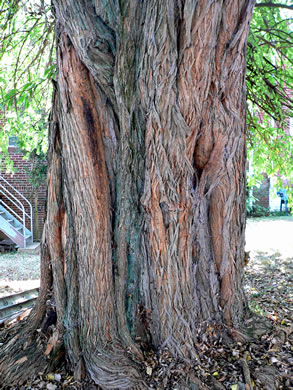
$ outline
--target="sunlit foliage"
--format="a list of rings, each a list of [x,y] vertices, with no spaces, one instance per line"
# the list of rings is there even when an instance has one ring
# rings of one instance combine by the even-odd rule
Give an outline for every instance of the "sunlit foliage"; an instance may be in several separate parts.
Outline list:
[[[50,1],[44,0],[39,1],[4,0],[0,2],[0,99],[1,125],[0,142],[1,154],[6,152],[9,137],[17,135],[20,147],[27,152],[35,151],[40,152],[45,152],[47,147],[47,129],[48,115],[51,104],[51,80],[55,71],[54,19],[51,10]]]
[[[293,115],[292,109],[293,93],[293,6],[290,10],[289,2],[283,1],[283,7],[272,6],[277,4],[270,2],[271,6],[255,7],[248,44],[247,59],[247,87],[248,109],[248,156],[254,167],[254,174],[248,178],[253,183],[262,178],[260,174],[265,172],[270,176],[276,175],[293,179],[293,152],[292,133],[290,137],[290,119]]]

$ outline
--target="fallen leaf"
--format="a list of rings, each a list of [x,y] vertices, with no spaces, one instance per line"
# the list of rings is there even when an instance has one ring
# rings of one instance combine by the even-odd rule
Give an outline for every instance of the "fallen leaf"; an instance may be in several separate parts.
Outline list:
[[[47,347],[46,348],[45,354],[46,356],[50,354],[54,346],[52,343],[48,343]]]
[[[56,329],[55,329],[52,336],[50,338],[48,342],[47,347],[45,353],[46,356],[49,355],[56,344],[58,340],[59,334],[58,330]]]
[[[46,380],[53,381],[55,378],[54,374],[50,373],[46,375]]]

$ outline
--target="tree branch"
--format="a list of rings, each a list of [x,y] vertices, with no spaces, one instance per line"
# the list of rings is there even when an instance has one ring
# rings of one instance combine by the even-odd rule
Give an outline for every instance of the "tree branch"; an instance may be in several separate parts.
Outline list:
[[[279,3],[265,2],[267,3],[259,3],[255,4],[255,7],[262,7],[279,8],[284,8],[288,9],[293,10],[293,5],[287,5]]]

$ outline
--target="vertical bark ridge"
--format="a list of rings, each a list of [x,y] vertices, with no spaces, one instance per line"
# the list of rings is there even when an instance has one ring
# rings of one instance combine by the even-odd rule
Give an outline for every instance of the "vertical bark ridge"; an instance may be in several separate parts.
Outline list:
[[[147,8],[143,47],[144,53],[140,67],[140,91],[147,116],[146,129],[146,163],[145,186],[142,201],[149,217],[149,236],[152,279],[156,287],[152,292],[152,311],[159,319],[153,321],[156,344],[166,344],[174,351],[184,356],[192,355],[195,337],[195,324],[200,320],[220,320],[223,310],[225,319],[229,325],[237,326],[243,310],[242,303],[241,269],[244,238],[242,228],[244,209],[238,206],[244,200],[245,118],[245,105],[243,100],[245,67],[245,46],[252,9],[245,0],[241,3],[229,2],[186,1],[180,9],[172,2],[151,3]],[[173,22],[183,15],[180,28]]]
[[[155,344],[168,346],[173,352],[182,356],[195,355],[193,341],[195,333],[194,286],[192,271],[191,243],[193,239],[191,232],[194,212],[192,196],[192,186],[194,170],[186,152],[186,139],[191,130],[182,115],[178,103],[177,75],[178,64],[180,60],[177,46],[179,30],[177,21],[181,11],[174,2],[164,1],[162,2],[152,2],[147,9],[144,36],[142,61],[140,65],[140,91],[147,115],[146,130],[146,168],[144,192],[142,200],[148,218],[145,222],[149,225],[150,265],[150,277],[154,284],[151,294],[153,327],[152,331]]]
[[[232,3],[211,3],[209,11],[205,8],[198,21],[193,24],[190,20],[194,21],[194,14],[189,14],[185,24],[186,28],[186,40],[181,37],[184,49],[180,71],[183,76],[180,80],[182,94],[181,107],[183,114],[192,130],[191,145],[197,139],[194,150],[194,164],[196,169],[200,171],[200,185],[202,195],[206,194],[209,199],[209,216],[210,232],[212,236],[212,250],[220,276],[221,290],[221,306],[224,311],[226,320],[229,325],[239,325],[242,309],[241,285],[242,276],[239,272],[242,264],[243,253],[239,253],[238,248],[243,248],[244,235],[241,227],[244,211],[239,205],[244,200],[244,187],[245,133],[245,105],[243,98],[245,70],[243,64],[245,60],[245,44],[253,5],[246,2],[236,5]],[[207,47],[212,47],[207,56],[200,55],[207,52]],[[228,285],[236,286],[234,290],[228,289]],[[232,209],[235,216],[229,215]],[[193,91],[193,100],[189,93]],[[235,291],[235,298],[230,292]],[[237,173],[242,171],[242,177]],[[231,19],[231,15],[238,16]],[[211,33],[205,35],[206,30]],[[203,42],[202,36],[206,37]],[[197,50],[195,58],[195,47]]]
[[[75,228],[78,233],[76,245],[80,254],[79,263],[80,283],[88,284],[79,286],[88,290],[88,298],[95,297],[95,291],[91,291],[91,287],[98,290],[97,303],[99,307],[106,297],[105,310],[110,320],[103,324],[99,324],[107,337],[111,337],[111,333],[115,334],[115,320],[111,321],[113,317],[111,303],[113,299],[112,294],[112,281],[111,268],[109,264],[111,256],[109,235],[110,235],[109,219],[110,213],[108,209],[109,205],[109,191],[99,123],[93,103],[93,99],[87,71],[78,59],[72,46],[68,46],[65,42],[65,36],[62,37],[64,43],[62,63],[60,63],[60,81],[62,100],[67,103],[68,96],[66,91],[70,90],[70,110],[66,112],[67,107],[62,107],[63,114],[61,118],[64,130],[62,135],[64,159],[68,162],[66,168],[73,191],[80,195],[72,200],[75,214]],[[95,333],[96,328],[84,330],[84,334],[91,332]],[[81,302],[81,311],[86,310],[86,302]],[[96,238],[95,243],[88,240],[91,236]],[[82,160],[84,164],[77,163],[76,159]],[[95,281],[88,280],[88,276],[92,277]],[[104,263],[96,260],[104,258]],[[65,125],[64,117],[68,118]],[[104,245],[98,244],[104,240]],[[89,316],[93,313],[83,313]]]
[[[143,190],[144,162],[144,114],[141,108],[136,82],[137,76],[137,62],[142,21],[141,17],[145,6],[133,7],[130,2],[125,2],[122,7],[119,23],[119,30],[122,38],[117,47],[117,54],[115,68],[114,84],[117,101],[119,126],[120,132],[117,171],[117,195],[115,233],[115,265],[117,272],[115,276],[115,284],[119,323],[119,332],[126,345],[131,345],[129,338],[131,334],[134,339],[145,343],[149,342],[148,331],[142,322],[140,315],[142,300],[142,294],[140,290],[140,275],[143,259],[140,246],[143,212],[140,202],[140,197]]]
[[[117,328],[117,315],[114,302],[114,291],[112,267],[112,243],[111,239],[112,229],[110,218],[111,214],[111,206],[110,193],[103,145],[101,119],[98,115],[95,104],[95,94],[92,90],[93,83],[87,70],[78,57],[66,34],[62,34],[60,38],[62,42],[59,51],[59,79],[60,95],[59,120],[63,130],[61,137],[63,149],[62,154],[68,185],[67,189],[71,202],[70,206],[73,212],[74,240],[79,290],[78,304],[79,326],[79,342],[86,369],[97,383],[108,388],[118,387],[122,389],[130,387],[140,379],[136,368],[126,355],[126,351],[119,337],[119,332]]]
[[[72,0],[64,0],[60,2],[54,1],[57,19],[60,24],[65,28],[65,32],[70,36],[73,44],[79,54],[81,60],[89,70],[91,74],[103,90],[113,106],[116,104],[113,87],[113,73],[115,50],[116,52],[115,43],[116,14],[117,6],[114,1],[110,2],[111,7],[107,7],[107,11],[105,11],[105,2],[98,0],[94,2],[87,0],[74,1]],[[102,17],[106,17],[105,21]]]
[[[62,171],[60,135],[59,129],[57,125],[57,130],[55,134],[55,146],[51,156],[51,162],[48,177],[48,194],[47,201],[51,211],[48,214],[46,223],[50,228],[50,233],[48,236],[48,245],[50,249],[50,257],[54,259],[52,263],[52,269],[54,282],[54,294],[57,313],[57,317],[61,320],[64,316],[64,312],[66,305],[65,272],[64,250],[63,247],[62,232],[65,220],[65,214],[63,200],[63,194]],[[62,321],[59,321],[58,325],[59,331],[63,331]]]

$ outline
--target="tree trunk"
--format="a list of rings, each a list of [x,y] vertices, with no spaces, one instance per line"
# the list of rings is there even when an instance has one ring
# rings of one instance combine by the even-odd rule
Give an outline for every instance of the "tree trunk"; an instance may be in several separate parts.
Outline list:
[[[31,196],[32,196],[32,200],[31,203],[34,204],[33,217],[33,237],[37,240],[41,239],[40,238],[39,227],[39,217],[38,208],[39,200],[38,193],[38,189],[34,189]]]
[[[42,274],[40,298],[28,331],[41,327],[46,333],[49,314],[45,303],[50,295],[51,311],[56,309],[57,318],[54,347],[42,365],[56,364],[63,350],[70,366],[77,376],[87,375],[104,389],[147,388],[142,370],[143,347],[166,348],[175,356],[188,360],[194,358],[199,325],[214,322],[235,328],[241,327],[245,307],[242,285],[244,250],[245,206],[245,64],[246,42],[253,5],[252,1],[163,0],[157,1],[55,0],[58,69],[50,128],[47,216],[43,239],[42,264],[51,264]],[[18,383],[34,370],[33,355],[14,340],[13,352],[10,345],[4,348],[0,365],[1,383]],[[38,357],[45,352],[38,346]]]

